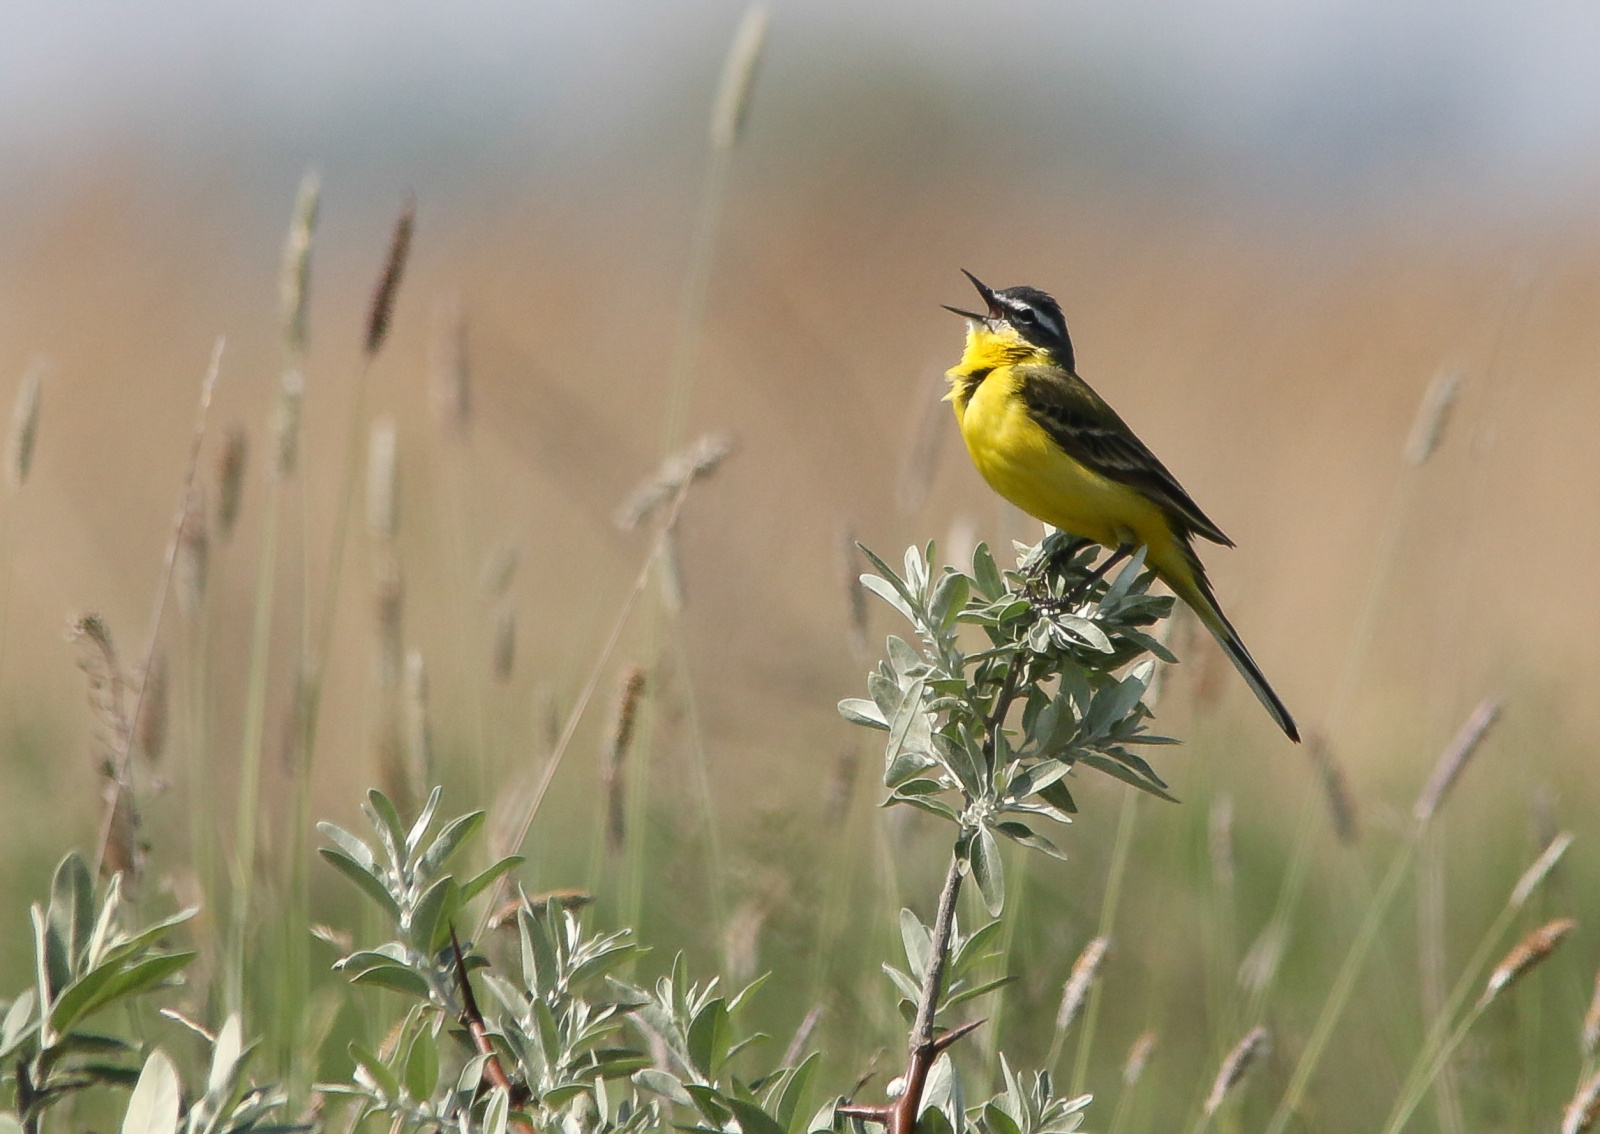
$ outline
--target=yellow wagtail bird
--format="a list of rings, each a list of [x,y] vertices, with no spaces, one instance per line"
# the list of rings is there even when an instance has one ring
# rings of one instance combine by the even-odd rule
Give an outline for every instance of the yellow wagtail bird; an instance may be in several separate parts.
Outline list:
[[[956,419],[973,462],[988,484],[1006,499],[1040,521],[1113,550],[1119,559],[1141,545],[1147,549],[1147,563],[1204,623],[1281,729],[1296,743],[1300,739],[1294,721],[1219,606],[1191,541],[1195,535],[1232,548],[1233,543],[1198,507],[1174,477],[1100,396],[1076,374],[1073,349],[1059,305],[1048,294],[1027,286],[993,290],[965,272],[987,304],[986,314],[947,308],[969,320],[965,350],[959,365],[947,372]]]

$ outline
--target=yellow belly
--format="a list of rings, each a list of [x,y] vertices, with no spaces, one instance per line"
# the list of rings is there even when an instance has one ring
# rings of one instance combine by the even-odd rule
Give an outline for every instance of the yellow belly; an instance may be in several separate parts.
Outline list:
[[[995,491],[1028,514],[1059,529],[1114,548],[1122,544],[1147,545],[1153,552],[1164,551],[1172,540],[1170,528],[1159,508],[1133,489],[1100,475],[1068,456],[1029,415],[1021,399],[1013,393],[1014,380],[1008,370],[996,370],[977,388],[964,407],[957,403],[956,412],[962,435],[975,466]]]

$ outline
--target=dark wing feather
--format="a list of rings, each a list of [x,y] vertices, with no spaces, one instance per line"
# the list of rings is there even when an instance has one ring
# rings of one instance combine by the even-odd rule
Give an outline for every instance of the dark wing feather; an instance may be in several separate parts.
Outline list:
[[[1183,534],[1191,533],[1232,548],[1233,542],[1206,516],[1169,471],[1120,418],[1088,385],[1069,371],[1022,366],[1020,393],[1031,418],[1044,429],[1068,455],[1102,476],[1137,490],[1163,508]]]

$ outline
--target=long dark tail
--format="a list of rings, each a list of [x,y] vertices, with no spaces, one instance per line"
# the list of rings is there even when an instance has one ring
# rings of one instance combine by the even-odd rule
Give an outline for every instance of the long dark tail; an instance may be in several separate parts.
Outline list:
[[[1171,551],[1158,557],[1151,555],[1151,561],[1160,576],[1194,612],[1208,629],[1276,723],[1292,741],[1299,743],[1301,738],[1290,712],[1273,689],[1218,604],[1203,568],[1195,554],[1182,541],[1174,539]]]

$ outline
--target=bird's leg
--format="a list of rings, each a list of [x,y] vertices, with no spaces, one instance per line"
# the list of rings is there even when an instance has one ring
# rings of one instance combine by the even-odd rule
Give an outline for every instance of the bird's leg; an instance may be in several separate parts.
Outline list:
[[[1103,580],[1113,568],[1132,555],[1134,548],[1132,544],[1122,543],[1071,592],[1068,602],[1074,602],[1086,596],[1095,584]]]
[[[1120,545],[1077,585],[1060,598],[1046,596],[1031,596],[1036,607],[1049,613],[1059,613],[1080,601],[1118,564],[1130,556],[1134,549],[1133,545],[1124,543]]]

